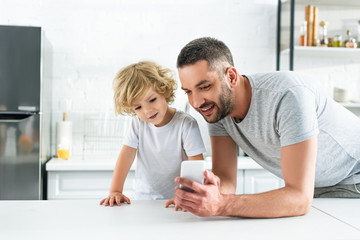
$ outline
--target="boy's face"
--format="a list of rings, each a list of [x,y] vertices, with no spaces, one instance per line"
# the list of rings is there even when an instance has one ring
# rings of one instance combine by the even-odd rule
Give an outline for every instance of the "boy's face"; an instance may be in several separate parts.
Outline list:
[[[159,94],[151,87],[143,96],[135,100],[133,104],[133,109],[136,115],[143,121],[151,123],[158,127],[164,126],[167,122],[167,115],[168,105],[164,96]]]

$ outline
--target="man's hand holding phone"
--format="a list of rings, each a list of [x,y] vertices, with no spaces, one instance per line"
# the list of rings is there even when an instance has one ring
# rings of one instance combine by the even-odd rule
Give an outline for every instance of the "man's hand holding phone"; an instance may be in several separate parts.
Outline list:
[[[195,181],[198,183],[203,184],[204,182],[205,161],[203,160],[186,160],[181,163],[181,170],[180,177]],[[175,205],[175,211],[177,211],[180,207],[175,202],[175,198],[168,200],[165,205],[166,209],[167,208],[171,205]],[[190,192],[194,192],[193,190],[187,187],[180,185],[180,188],[186,191]],[[181,209],[185,212],[187,210]]]
[[[227,203],[226,199],[225,199],[227,195],[222,194],[220,191],[220,179],[210,171],[204,170],[203,174],[204,178],[205,176],[203,184],[186,178],[181,177],[175,178],[175,182],[188,189],[191,189],[191,192],[185,191],[178,187],[175,190],[175,200],[177,205],[184,211],[188,211],[196,215],[201,216],[211,216],[222,215]]]

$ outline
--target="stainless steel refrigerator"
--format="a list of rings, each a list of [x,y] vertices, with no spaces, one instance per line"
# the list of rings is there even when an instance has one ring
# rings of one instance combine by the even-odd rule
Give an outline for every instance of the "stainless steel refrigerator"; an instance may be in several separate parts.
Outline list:
[[[50,158],[50,99],[44,99],[42,96],[44,91],[48,91],[43,87],[48,85],[42,81],[42,31],[40,27],[11,26],[0,25],[0,200],[29,200],[46,199],[46,193],[45,192],[46,186],[45,162]]]

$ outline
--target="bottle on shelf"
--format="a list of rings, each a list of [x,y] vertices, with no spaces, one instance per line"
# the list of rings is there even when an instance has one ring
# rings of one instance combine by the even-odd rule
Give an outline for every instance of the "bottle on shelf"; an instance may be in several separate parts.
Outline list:
[[[347,30],[347,37],[345,41],[344,42],[344,47],[349,48],[355,48],[357,47],[357,43],[355,38],[351,36],[351,31],[349,30]]]
[[[328,40],[328,47],[333,47],[333,39],[335,38],[329,37]]]
[[[304,21],[300,26],[300,46],[307,46],[307,21]]]
[[[71,155],[72,135],[72,124],[67,118],[67,112],[63,112],[63,121],[59,122],[56,123],[56,144],[57,156],[62,159],[68,159]]]
[[[318,35],[317,30],[318,8],[318,7],[312,5],[308,5],[306,6],[305,7],[305,19],[307,22],[307,42],[306,46],[317,46],[317,40]]]
[[[319,46],[322,47],[326,47],[328,46],[327,29],[328,22],[326,21],[321,21],[319,25],[320,25],[319,32]]]

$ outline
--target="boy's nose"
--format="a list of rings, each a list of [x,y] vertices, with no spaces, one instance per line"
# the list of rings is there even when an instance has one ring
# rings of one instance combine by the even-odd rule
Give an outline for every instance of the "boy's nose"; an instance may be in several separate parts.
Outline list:
[[[150,107],[145,107],[144,110],[145,115],[148,117],[150,117],[152,113],[152,108]]]

